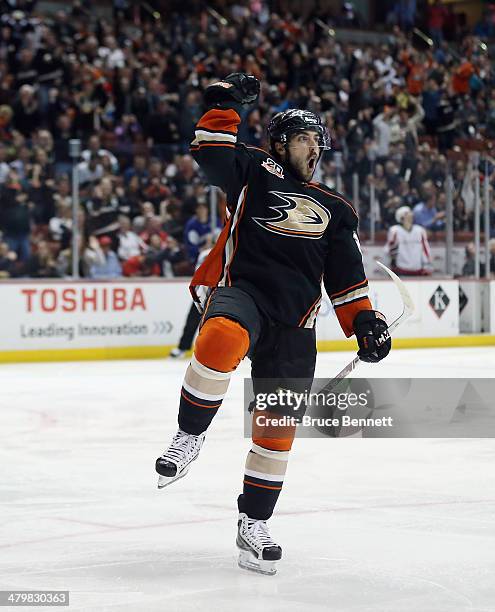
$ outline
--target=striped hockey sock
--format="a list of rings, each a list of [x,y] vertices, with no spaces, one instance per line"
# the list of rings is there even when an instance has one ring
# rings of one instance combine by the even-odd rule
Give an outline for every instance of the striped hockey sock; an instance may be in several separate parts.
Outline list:
[[[221,405],[227,391],[232,372],[218,372],[203,365],[193,356],[185,376],[181,392],[178,421],[180,429],[190,434],[199,435],[207,429]]]

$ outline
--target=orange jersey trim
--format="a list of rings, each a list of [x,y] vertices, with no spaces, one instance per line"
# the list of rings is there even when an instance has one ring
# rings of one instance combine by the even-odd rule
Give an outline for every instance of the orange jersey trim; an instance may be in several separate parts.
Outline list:
[[[223,269],[223,257],[225,246],[229,236],[233,216],[231,216],[222,231],[215,245],[204,261],[195,272],[190,284],[190,288],[201,285],[209,287],[216,287],[222,275]]]
[[[196,127],[198,129],[204,128],[211,131],[216,132],[222,131],[234,134],[237,134],[237,127],[241,121],[240,117],[236,111],[232,109],[211,109],[204,114],[200,119]]]
[[[347,303],[335,308],[335,313],[344,332],[347,338],[354,334],[353,323],[358,313],[363,310],[374,310],[368,297],[362,297],[353,302]]]

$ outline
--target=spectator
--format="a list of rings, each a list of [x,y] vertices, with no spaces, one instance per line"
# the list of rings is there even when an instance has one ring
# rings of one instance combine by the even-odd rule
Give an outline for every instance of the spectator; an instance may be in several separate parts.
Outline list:
[[[4,241],[8,244],[10,250],[16,254],[20,262],[24,262],[29,258],[30,250],[31,213],[28,204],[28,196],[22,189],[18,176],[14,170],[10,170],[5,182],[0,188],[0,228],[3,232]]]
[[[98,154],[92,154],[88,161],[83,161],[78,164],[79,181],[82,186],[87,186],[103,178],[104,170],[101,158]]]
[[[29,172],[30,172],[31,164],[32,153],[30,148],[26,146],[20,146],[18,150],[16,159],[10,163],[10,167],[15,170],[21,182],[25,181]]]
[[[117,235],[118,241],[118,255],[121,261],[125,261],[142,253],[146,250],[146,245],[142,239],[137,234],[131,230],[131,222],[129,217],[121,214],[118,218],[119,226],[119,231]]]
[[[49,228],[50,236],[52,240],[59,243],[62,250],[69,248],[71,244],[72,230],[72,212],[70,198],[68,202],[66,198],[60,198],[56,200],[56,214],[49,220]]]
[[[5,183],[9,173],[10,169],[9,165],[6,160],[7,160],[7,149],[4,143],[0,142],[0,185]]]
[[[11,123],[13,115],[13,110],[9,105],[3,104],[0,107],[0,140],[4,142],[9,142],[12,138],[12,127]]]
[[[16,263],[17,257],[16,253],[10,250],[8,244],[0,239],[0,279],[10,278],[16,276]]]
[[[29,138],[31,135],[40,124],[41,118],[38,101],[33,86],[26,84],[19,89],[19,96],[13,107],[13,126],[24,136]]]
[[[159,102],[156,111],[151,114],[148,119],[145,126],[145,133],[147,137],[148,146],[152,148],[153,154],[161,159],[169,161],[178,150],[179,135],[178,118],[177,114],[171,106],[166,98],[162,97]]]
[[[447,9],[440,0],[434,0],[433,4],[428,7],[427,14],[427,21],[430,35],[437,46],[443,41],[443,28],[448,15]]]
[[[95,279],[105,279],[116,278],[122,275],[122,269],[116,253],[112,249],[112,238],[108,236],[102,236],[98,239],[95,235],[91,235],[89,239],[89,243],[84,253],[84,260],[85,264],[88,268],[88,277]]]
[[[375,129],[375,136],[377,143],[377,154],[379,158],[385,158],[389,155],[392,130],[392,120],[396,111],[393,107],[385,107],[383,112],[378,114],[373,121],[373,125]]]
[[[145,256],[146,265],[151,267],[154,275],[166,277],[170,277],[174,276],[174,272],[173,265],[181,263],[185,261],[185,256],[177,241],[168,236],[164,244],[158,234],[153,234],[150,238],[150,247]],[[187,274],[192,274],[192,267],[187,266]]]
[[[138,180],[139,187],[146,184],[149,174],[147,167],[147,161],[145,155],[139,154],[134,156],[133,165],[126,169],[124,173],[124,181],[127,186],[130,182],[135,176]]]
[[[98,236],[105,234],[115,233],[119,228],[118,217],[120,212],[124,212],[121,207],[121,203],[115,192],[111,178],[103,178],[95,188],[93,197],[86,201],[85,206],[88,218],[88,224],[90,233]]]
[[[43,240],[37,243],[36,249],[29,257],[22,268],[22,275],[32,278],[57,277],[59,276],[56,261],[47,242]]]
[[[471,277],[475,275],[475,246],[473,242],[471,242],[466,245],[465,250],[465,261],[462,270],[462,276]],[[485,272],[484,265],[480,261],[480,275],[482,276]]]
[[[413,214],[410,208],[406,206],[402,206],[396,211],[395,216],[397,223],[389,229],[385,251],[390,257],[392,270],[399,275],[415,276],[431,274],[431,258],[429,245],[426,232],[423,228],[413,223]]]
[[[187,222],[184,231],[184,241],[187,249],[187,253],[190,261],[195,264],[200,250],[211,238],[211,229],[209,221],[209,209],[205,201],[197,204],[195,215]]]
[[[445,225],[444,221],[445,215],[445,211],[438,211],[436,207],[437,196],[433,193],[427,196],[426,200],[415,205],[414,210],[414,223],[432,231],[436,231],[444,229]]]
[[[117,173],[119,169],[118,159],[108,150],[101,147],[100,138],[98,134],[93,134],[89,139],[88,144],[88,148],[82,151],[81,156],[82,160],[87,162],[95,156],[101,161],[103,157],[107,157],[110,161],[111,167],[113,173]]]

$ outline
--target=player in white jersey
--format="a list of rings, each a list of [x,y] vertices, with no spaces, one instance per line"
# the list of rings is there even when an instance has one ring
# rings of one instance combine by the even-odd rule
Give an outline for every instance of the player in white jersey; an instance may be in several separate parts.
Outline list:
[[[413,214],[411,210],[408,206],[401,206],[395,213],[396,220],[398,224],[393,226],[389,230],[385,251],[390,257],[392,270],[400,275],[408,275],[412,276],[423,275],[428,275],[432,273],[430,247],[428,241],[426,230],[421,226],[413,223]]]

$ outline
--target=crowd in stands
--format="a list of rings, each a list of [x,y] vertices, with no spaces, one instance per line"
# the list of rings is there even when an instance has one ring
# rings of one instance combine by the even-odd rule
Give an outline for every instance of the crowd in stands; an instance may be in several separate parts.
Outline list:
[[[220,228],[212,228],[209,219],[210,188],[188,151],[195,124],[203,112],[202,91],[211,82],[238,70],[256,75],[262,83],[259,104],[245,113],[238,140],[266,149],[266,126],[273,113],[292,107],[309,109],[322,115],[332,136],[332,151],[325,152],[315,178],[335,188],[340,181],[348,198],[353,194],[353,175],[358,174],[361,229],[365,234],[370,228],[370,190],[374,186],[376,228],[385,230],[395,223],[395,211],[406,203],[414,210],[414,221],[433,233],[445,229],[445,180],[450,169],[454,186],[455,230],[470,232],[473,226],[465,142],[486,144],[495,139],[495,73],[488,46],[495,30],[495,14],[489,10],[471,31],[437,1],[431,8],[425,26],[434,44],[425,43],[411,32],[415,20],[393,8],[416,3],[394,3],[388,16],[389,34],[383,44],[350,44],[329,35],[329,27],[357,24],[358,16],[345,3],[339,16],[321,10],[305,19],[276,13],[267,0],[239,0],[224,11],[223,18],[203,6],[194,11],[165,13],[160,16],[133,10],[132,3],[115,2],[113,18],[95,19],[90,2],[76,3],[52,15],[38,15],[35,2],[17,2],[0,17],[0,277],[62,277],[71,275],[72,199],[72,166],[68,141],[78,137],[83,144],[78,166],[81,205],[78,214],[80,275],[91,278],[188,275],[193,269],[200,250],[210,247]],[[490,156],[486,179],[495,187],[495,165]],[[495,236],[495,208],[492,204],[491,231]],[[220,193],[218,219],[224,204]]]

